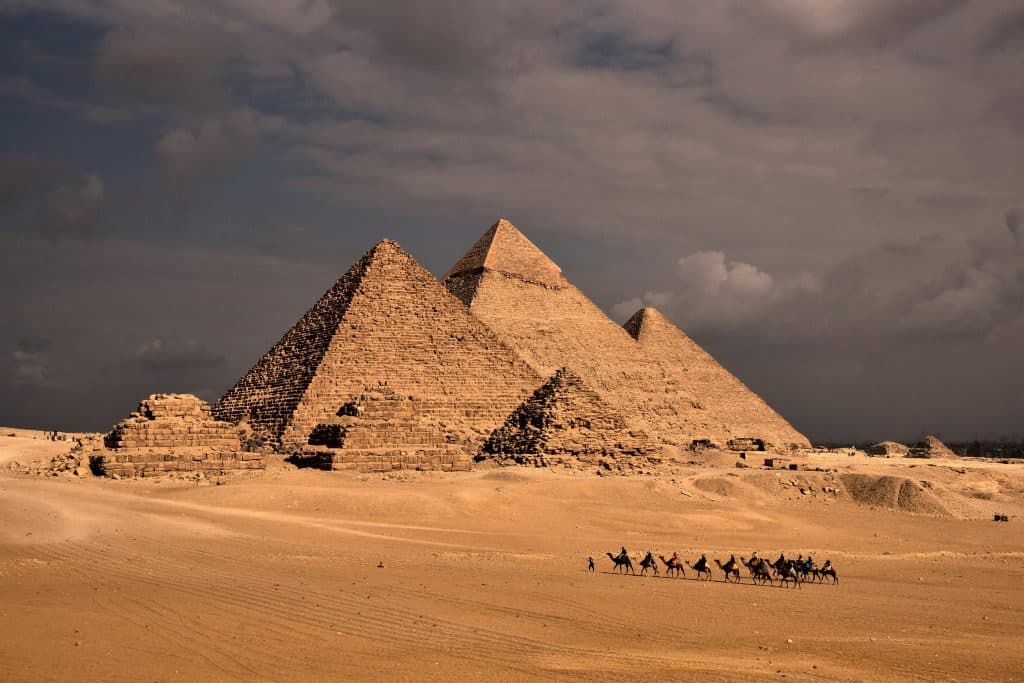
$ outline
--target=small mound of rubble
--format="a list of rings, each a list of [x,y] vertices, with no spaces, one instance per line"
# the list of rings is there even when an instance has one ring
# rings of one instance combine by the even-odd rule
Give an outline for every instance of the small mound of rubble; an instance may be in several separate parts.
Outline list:
[[[179,472],[202,472],[212,474],[224,474],[230,471],[265,469],[265,460],[261,453],[242,451],[238,427],[231,423],[213,420],[209,404],[190,394],[154,394],[141,402],[136,410],[126,419],[114,426],[104,438],[105,449],[91,459],[96,471],[104,475],[122,477],[146,477]]]
[[[903,457],[907,455],[910,449],[906,445],[893,441],[883,441],[872,445],[866,451],[868,455],[883,457]]]
[[[927,435],[913,447],[909,449],[908,457],[921,458],[953,458],[957,455],[935,436]]]

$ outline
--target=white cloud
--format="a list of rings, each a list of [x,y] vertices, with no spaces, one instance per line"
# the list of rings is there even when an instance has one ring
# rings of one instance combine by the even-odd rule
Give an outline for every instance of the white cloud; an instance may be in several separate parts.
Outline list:
[[[678,274],[683,285],[697,292],[708,295],[760,296],[769,293],[775,285],[772,276],[747,263],[727,260],[726,255],[721,251],[697,252],[681,258],[678,262]]]

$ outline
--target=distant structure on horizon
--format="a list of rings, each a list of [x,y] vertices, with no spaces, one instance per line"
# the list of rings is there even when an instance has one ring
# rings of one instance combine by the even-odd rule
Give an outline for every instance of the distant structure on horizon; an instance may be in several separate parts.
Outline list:
[[[243,424],[282,451],[308,455],[329,469],[467,469],[473,456],[502,458],[500,443],[554,461],[647,458],[666,445],[688,446],[694,442],[744,447],[810,447],[809,440],[654,308],[638,310],[623,327],[616,324],[564,277],[560,268],[507,220],[496,222],[447,273],[443,285],[392,240],[381,241],[354,264],[214,406],[212,415],[219,420]]]

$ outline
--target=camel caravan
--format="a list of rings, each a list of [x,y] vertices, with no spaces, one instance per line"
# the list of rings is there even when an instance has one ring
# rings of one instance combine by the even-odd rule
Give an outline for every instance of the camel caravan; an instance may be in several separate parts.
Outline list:
[[[722,574],[724,583],[741,583],[745,572],[755,585],[775,585],[799,588],[804,583],[838,583],[838,575],[829,558],[819,567],[810,554],[806,558],[801,554],[795,559],[788,559],[782,552],[774,562],[757,556],[755,551],[749,560],[741,556],[738,560],[734,554],[724,563],[716,557],[713,561]],[[658,563],[650,549],[639,562],[623,547],[618,553],[606,552],[613,565],[613,571],[620,573],[645,576],[649,570],[652,577],[660,576]],[[704,553],[694,563],[686,562],[675,551],[671,557],[657,556],[665,567],[665,577],[687,578],[686,568],[694,572],[697,580],[712,580],[712,568]],[[588,558],[588,571],[594,571],[593,558]]]

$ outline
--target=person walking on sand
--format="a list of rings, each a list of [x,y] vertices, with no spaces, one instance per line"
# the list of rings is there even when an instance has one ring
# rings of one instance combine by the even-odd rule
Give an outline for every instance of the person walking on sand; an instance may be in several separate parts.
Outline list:
[[[593,559],[592,556],[588,558],[588,569],[587,567],[588,572],[595,572],[595,564]]]

